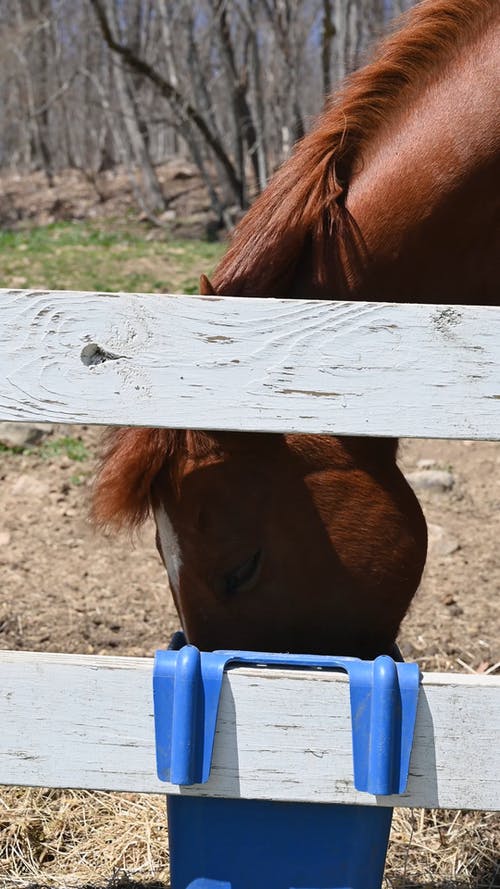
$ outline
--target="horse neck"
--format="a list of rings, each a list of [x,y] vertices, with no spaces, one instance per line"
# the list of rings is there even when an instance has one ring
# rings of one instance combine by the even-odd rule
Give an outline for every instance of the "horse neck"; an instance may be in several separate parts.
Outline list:
[[[500,123],[498,85],[498,43],[500,23],[498,17],[485,34],[464,49],[438,78],[431,82],[366,148],[348,190],[346,207],[361,233],[364,259],[356,270],[345,256],[345,276],[351,296],[394,301],[478,303],[498,304],[498,201],[496,184],[500,179]]]

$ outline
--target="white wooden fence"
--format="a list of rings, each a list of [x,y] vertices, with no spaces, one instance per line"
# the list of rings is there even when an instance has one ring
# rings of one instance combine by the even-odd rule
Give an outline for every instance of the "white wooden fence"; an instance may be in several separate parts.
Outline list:
[[[86,293],[0,291],[0,420],[117,424],[261,431],[286,431],[500,440],[500,308],[403,305]],[[372,797],[353,789],[348,681],[343,675],[241,667],[230,670],[224,679],[211,778],[206,785],[181,790],[191,794],[288,800],[500,810],[500,677],[424,673],[407,792],[399,797]],[[0,651],[0,783],[177,793],[179,788],[158,782],[155,769],[151,660]]]

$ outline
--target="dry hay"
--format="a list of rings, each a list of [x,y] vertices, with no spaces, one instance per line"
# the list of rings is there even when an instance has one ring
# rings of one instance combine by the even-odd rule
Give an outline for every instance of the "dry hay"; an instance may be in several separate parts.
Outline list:
[[[13,788],[4,791],[0,799],[0,885],[4,889],[147,889],[169,889],[165,800],[161,797],[143,795],[80,791]],[[383,889],[493,889],[500,886],[500,870],[498,866],[498,839],[500,835],[500,819],[498,814],[436,810],[399,809],[395,812]]]
[[[164,889],[169,881],[166,813],[164,797],[89,791],[12,788],[4,790],[0,797],[0,886],[4,889],[68,889],[73,886],[82,889],[138,889],[142,887]]]
[[[469,889],[498,889],[500,885],[500,866],[498,858],[498,843],[500,835],[500,818],[497,813],[485,813],[439,810],[401,809],[395,811],[387,863],[384,889]]]
[[[0,789],[0,889],[170,889],[165,801],[162,796],[74,790],[53,790],[14,787]],[[500,889],[500,817],[499,813],[410,809],[395,809],[383,889]],[[452,658],[441,651],[419,660],[420,669],[433,672],[475,671],[468,665],[468,652]],[[480,672],[497,673],[500,665],[484,663]]]

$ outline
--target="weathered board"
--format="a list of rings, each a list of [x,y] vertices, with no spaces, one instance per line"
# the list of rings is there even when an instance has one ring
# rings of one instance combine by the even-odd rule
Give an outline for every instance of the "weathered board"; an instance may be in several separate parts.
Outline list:
[[[500,308],[392,304],[57,292],[0,291],[0,420],[164,426],[169,427],[427,437],[500,439]]]
[[[500,309],[492,308],[106,294],[0,291],[0,419],[266,431],[285,431],[455,438],[500,439]],[[327,673],[240,668],[230,670],[224,680],[210,783],[181,792],[225,797],[479,809],[500,809],[499,709],[500,677],[427,674],[421,690],[408,789],[403,796],[378,798],[355,791],[352,780],[351,730],[347,678]],[[179,793],[179,788],[161,783],[156,779],[150,660],[0,652],[0,783],[40,786]]]
[[[398,797],[376,797],[354,791],[352,776],[351,732],[347,677],[338,674],[258,668],[233,668],[226,674],[223,685],[211,778],[206,785],[182,789],[159,782],[156,776],[152,692],[152,661],[148,659],[48,654],[0,651],[0,783],[37,786],[84,788],[304,801],[498,810],[500,806],[500,712],[498,706],[500,677],[425,673],[420,695],[408,790]]]

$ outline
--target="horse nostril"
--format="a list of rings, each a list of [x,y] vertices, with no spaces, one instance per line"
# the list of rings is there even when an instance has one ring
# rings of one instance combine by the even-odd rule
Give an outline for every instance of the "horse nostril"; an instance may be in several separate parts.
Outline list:
[[[257,581],[260,573],[261,559],[262,551],[260,549],[248,559],[236,568],[224,575],[224,591],[227,596],[231,596],[238,592],[242,592],[247,591],[253,587]]]

